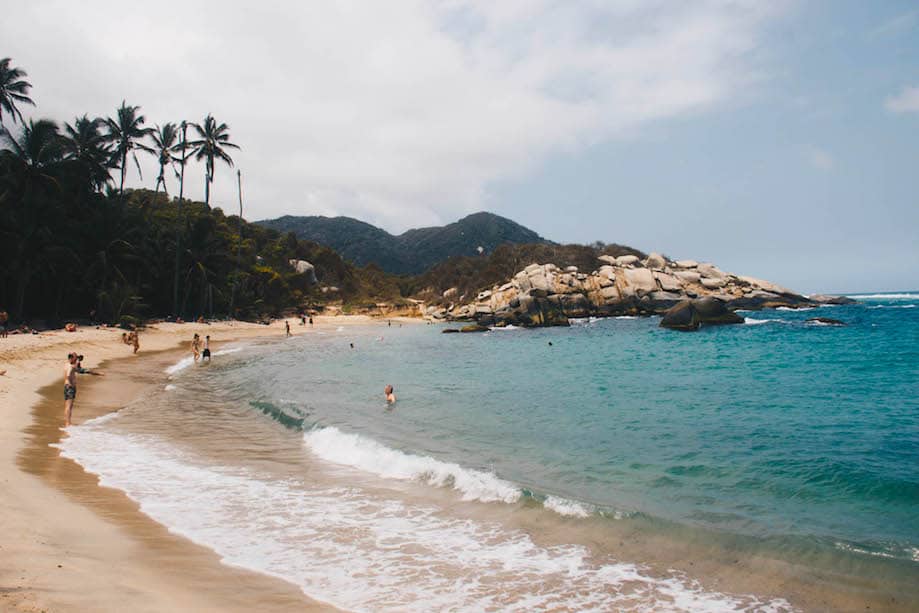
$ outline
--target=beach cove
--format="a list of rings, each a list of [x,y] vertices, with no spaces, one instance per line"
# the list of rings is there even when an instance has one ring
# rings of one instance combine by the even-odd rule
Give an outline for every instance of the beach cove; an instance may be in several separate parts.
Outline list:
[[[67,501],[89,517],[121,526],[115,542],[129,541],[141,566],[161,560],[159,551],[169,550],[171,559],[205,560],[207,582],[255,583],[235,597],[251,595],[267,610],[298,610],[305,606],[293,584],[312,596],[350,610],[457,608],[519,609],[521,602],[541,602],[544,609],[615,608],[672,610],[910,610],[914,602],[906,584],[916,567],[908,559],[890,562],[888,549],[870,554],[793,537],[778,526],[778,535],[731,517],[724,507],[763,508],[763,499],[702,500],[702,509],[711,512],[688,522],[655,507],[655,500],[676,510],[692,501],[684,496],[665,498],[687,487],[720,488],[717,477],[726,470],[701,459],[669,467],[662,481],[647,467],[632,467],[657,481],[652,499],[642,497],[622,475],[602,488],[577,488],[578,474],[561,457],[529,456],[526,428],[496,448],[490,438],[517,402],[538,421],[544,419],[536,407],[553,402],[540,383],[500,401],[506,409],[491,416],[454,401],[474,388],[481,366],[497,372],[500,356],[531,354],[545,363],[542,352],[551,338],[556,360],[540,376],[579,380],[576,354],[589,341],[597,353],[593,362],[613,359],[618,387],[630,382],[656,391],[662,381],[627,372],[610,342],[624,342],[635,368],[644,372],[646,359],[664,359],[646,342],[680,342],[692,338],[663,331],[657,336],[655,319],[615,319],[577,322],[569,330],[495,330],[485,335],[440,336],[440,326],[404,326],[366,319],[331,319],[318,322],[314,334],[283,341],[283,325],[247,326],[232,337],[246,344],[216,347],[213,369],[184,367],[186,351],[121,359],[107,366],[110,375],[146,381],[148,392],[142,407],[126,396],[95,409],[95,392],[115,379],[83,377],[77,406],[78,425],[117,406],[128,406],[118,418],[94,421],[76,429],[64,451],[148,507],[148,515],[218,553],[228,564],[261,572],[259,576],[219,564],[217,555],[165,531],[117,494],[146,532],[125,537],[118,501],[96,498],[95,477],[56,455],[53,422],[60,419],[57,383],[52,383],[45,417],[40,411],[15,464],[51,483],[58,497],[63,484],[80,483],[66,472],[49,477],[49,461],[70,466],[86,482]],[[734,342],[726,334],[744,341],[804,338],[826,343],[838,330],[804,323],[808,312],[749,313],[746,327],[714,331],[692,344],[717,362],[719,346],[730,354]],[[908,301],[870,303],[831,312],[884,327],[909,314]],[[377,397],[376,381],[395,376],[399,403],[389,412]],[[819,530],[824,506],[805,503],[797,531]],[[183,599],[182,581],[145,582],[162,598]],[[436,572],[412,570],[421,558],[398,557],[417,548]],[[626,428],[636,442],[645,436],[621,413],[616,428]],[[443,592],[431,578],[452,578],[465,588]],[[254,558],[230,538],[263,544]],[[731,419],[729,404],[716,394],[707,399],[722,406],[720,419]],[[3,517],[31,517],[31,509],[9,507]],[[219,326],[201,326],[221,341],[232,334]],[[45,560],[55,565],[67,557],[49,546]],[[157,333],[142,335],[142,349],[155,348]],[[545,591],[530,593],[529,583],[541,576]],[[891,522],[910,532],[910,514]],[[509,600],[496,600],[489,585],[500,586]],[[568,486],[553,483],[552,471],[567,475]],[[129,353],[110,332],[116,355]],[[475,430],[462,425],[463,410],[470,413]],[[215,605],[219,610],[242,606],[242,600]],[[758,521],[774,529],[781,522],[767,516]],[[498,411],[483,395],[468,398]],[[184,340],[194,331],[188,324],[176,332]],[[239,504],[216,501],[222,490]],[[634,447],[634,464],[649,453]],[[163,335],[163,350],[179,339]],[[649,408],[663,398],[651,391]],[[580,569],[566,579],[560,568]],[[435,541],[447,547],[437,555]]]

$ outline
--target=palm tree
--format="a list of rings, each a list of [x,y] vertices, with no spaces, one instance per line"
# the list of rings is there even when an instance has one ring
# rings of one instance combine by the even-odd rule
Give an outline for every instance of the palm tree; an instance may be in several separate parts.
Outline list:
[[[211,114],[207,114],[203,125],[192,124],[200,138],[189,144],[195,148],[193,152],[196,160],[205,160],[206,173],[205,178],[205,204],[209,206],[209,199],[210,185],[214,180],[215,160],[221,160],[231,167],[233,166],[233,161],[224,148],[240,149],[238,145],[229,142],[228,126],[224,122],[218,125]]]
[[[112,155],[110,144],[102,129],[106,122],[100,118],[90,119],[86,114],[75,119],[73,125],[65,123],[65,133],[63,141],[63,147],[65,154],[65,159],[74,161],[80,165],[82,171],[87,177],[94,191],[98,191],[111,180],[109,162]]]
[[[61,138],[56,124],[49,120],[29,121],[23,126],[20,138],[14,138],[5,127],[0,126],[0,167],[10,170],[10,176],[16,178],[2,195],[2,200],[12,205],[3,207],[10,223],[4,223],[5,229],[0,235],[10,248],[11,258],[5,265],[15,278],[14,316],[19,319],[24,312],[25,298],[30,282],[62,260],[60,256],[63,249],[50,227],[51,221],[56,217],[51,194],[59,191],[60,187],[55,175],[62,158]]]
[[[14,124],[18,119],[21,124],[24,120],[16,105],[17,102],[34,106],[34,101],[27,95],[32,85],[23,79],[28,74],[20,68],[10,66],[12,58],[3,58],[0,62],[0,126],[3,122],[3,111],[6,110],[11,116]]]
[[[155,194],[157,194],[161,183],[165,192],[168,197],[168,191],[166,187],[164,175],[165,168],[169,166],[174,168],[175,160],[173,153],[179,137],[179,131],[175,123],[167,123],[162,126],[157,125],[156,128],[152,133],[152,139],[154,143],[154,154],[157,155],[159,163],[159,173],[156,184]]]
[[[153,149],[139,141],[153,132],[154,128],[144,127],[145,117],[138,114],[140,106],[127,106],[124,100],[122,104],[117,110],[117,118],[107,118],[108,138],[115,146],[112,152],[112,161],[117,163],[121,173],[119,192],[122,196],[123,194],[128,154],[132,155],[139,174],[142,179],[142,174],[135,150],[138,149],[153,154]]]

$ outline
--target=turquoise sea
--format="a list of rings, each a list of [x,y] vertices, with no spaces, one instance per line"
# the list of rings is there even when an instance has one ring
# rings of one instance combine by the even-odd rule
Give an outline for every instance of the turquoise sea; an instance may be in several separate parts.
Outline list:
[[[914,587],[919,576],[919,291],[861,296],[857,305],[744,313],[747,324],[682,333],[660,329],[657,317],[578,320],[569,328],[496,330],[479,334],[441,334],[442,325],[383,323],[310,332],[289,340],[230,346],[204,367],[181,362],[164,375],[164,386],[141,405],[72,429],[61,451],[133,497],[151,517],[216,550],[227,562],[282,577],[314,597],[351,610],[783,610],[797,607],[796,593],[784,593],[782,572],[832,591],[854,583],[919,601]],[[728,577],[726,561],[786,566],[751,579],[706,581],[707,576]],[[818,315],[843,320],[845,327],[807,322]],[[382,391],[393,383],[398,403],[387,407]]]

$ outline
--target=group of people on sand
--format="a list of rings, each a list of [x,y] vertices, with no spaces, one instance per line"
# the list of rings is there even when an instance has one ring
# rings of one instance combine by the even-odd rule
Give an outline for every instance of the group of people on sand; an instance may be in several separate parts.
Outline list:
[[[198,333],[195,333],[191,345],[194,362],[196,363],[200,360],[205,360],[210,362],[211,358],[211,351],[209,347],[210,336],[206,335],[203,341]]]
[[[133,347],[133,353],[137,353],[140,347],[139,340],[139,336],[136,329],[129,332],[124,332],[122,335],[122,342],[125,344]]]

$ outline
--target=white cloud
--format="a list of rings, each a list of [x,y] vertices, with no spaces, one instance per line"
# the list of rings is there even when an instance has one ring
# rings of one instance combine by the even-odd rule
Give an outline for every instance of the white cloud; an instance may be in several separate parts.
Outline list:
[[[430,3],[411,1],[381,3],[217,3],[164,1],[139,7],[117,3],[29,2],[19,7],[17,18],[0,22],[4,53],[30,72],[39,114],[66,120],[79,113],[111,114],[123,98],[142,107],[150,122],[202,118],[208,111],[229,124],[234,141],[244,148],[233,155],[243,173],[248,218],[293,214],[351,214],[396,230],[445,220],[482,207],[490,182],[523,176],[547,156],[634,132],[646,123],[712,109],[738,95],[757,75],[755,56],[764,27],[783,9],[775,3],[714,1],[694,3],[654,1],[582,2],[452,0]],[[220,168],[212,199],[232,210],[236,200],[233,172]],[[203,169],[191,168],[188,192],[201,195]],[[145,163],[145,184],[152,187],[153,162]]]
[[[885,102],[885,106],[888,111],[896,113],[919,112],[919,86],[913,87],[906,87],[898,94],[888,98]]]

